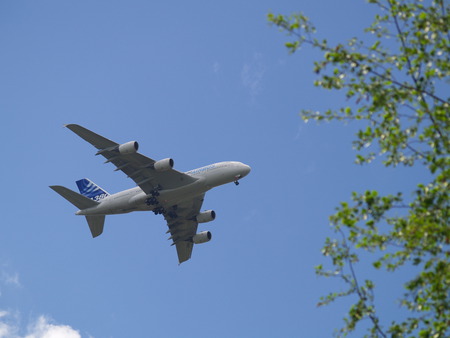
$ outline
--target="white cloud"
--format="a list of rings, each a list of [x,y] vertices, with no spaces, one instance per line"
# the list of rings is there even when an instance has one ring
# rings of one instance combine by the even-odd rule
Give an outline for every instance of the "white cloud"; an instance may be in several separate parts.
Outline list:
[[[21,286],[18,273],[9,273],[5,271],[2,271],[0,275],[0,281],[4,283],[5,285],[9,285],[17,287],[19,287]]]
[[[4,338],[13,337],[14,335],[12,331],[12,328],[6,323],[0,322],[0,338]]]
[[[258,53],[254,53],[252,60],[248,63],[244,64],[243,68],[241,72],[241,78],[243,86],[249,90],[251,98],[254,99],[261,92],[262,88],[262,82],[264,74],[265,74],[266,68],[262,60],[262,54]]]
[[[56,325],[51,323],[51,320],[44,316],[40,316],[34,324],[30,327],[29,332],[24,338],[81,338],[80,333],[76,330],[67,325]]]
[[[78,331],[67,325],[61,325],[55,324],[51,318],[42,315],[28,326],[27,332],[25,336],[18,334],[21,331],[18,316],[12,316],[8,311],[0,310],[0,338],[73,338],[82,338]]]
[[[9,263],[1,260],[0,265],[0,286],[8,286],[21,287],[21,284],[19,278],[19,274],[16,272],[10,272],[14,269],[11,268]]]
[[[14,322],[17,322],[17,317],[12,319],[9,317],[13,317],[9,312],[4,310],[0,310],[0,338],[5,338],[18,337],[17,335],[17,331],[18,329],[16,325],[14,325]]]
[[[42,315],[27,325],[23,326],[20,317],[20,311],[12,311],[0,309],[0,338],[82,338],[78,331],[67,325],[60,325],[55,323],[50,317]],[[16,272],[9,272],[8,264],[2,263],[0,266],[0,286],[5,286],[22,287],[19,278],[19,274]],[[25,335],[21,334],[26,331]]]

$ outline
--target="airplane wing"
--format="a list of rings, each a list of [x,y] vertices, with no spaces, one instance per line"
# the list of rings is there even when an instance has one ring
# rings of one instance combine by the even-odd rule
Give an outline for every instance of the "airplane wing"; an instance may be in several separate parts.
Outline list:
[[[171,235],[170,239],[174,240],[172,245],[176,246],[179,262],[180,264],[185,261],[189,260],[191,256],[194,244],[192,240],[193,236],[197,233],[198,222],[196,220],[196,216],[198,215],[204,199],[204,193],[189,200],[179,203],[176,207],[166,211],[164,215]]]
[[[196,179],[188,175],[172,169],[164,171],[156,171],[153,166],[156,161],[137,152],[124,154],[121,154],[117,149],[120,145],[83,127],[76,124],[69,124],[65,126],[98,149],[97,155],[102,155],[108,160],[104,163],[112,162],[116,167],[115,171],[121,170],[130,178],[148,195],[158,187],[165,189],[172,189],[194,182]]]

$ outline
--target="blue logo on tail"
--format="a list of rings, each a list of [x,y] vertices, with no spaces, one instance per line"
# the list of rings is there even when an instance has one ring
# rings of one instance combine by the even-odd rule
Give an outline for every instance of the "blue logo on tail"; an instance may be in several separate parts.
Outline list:
[[[76,183],[78,187],[81,194],[93,200],[98,202],[105,198],[105,197],[109,196],[109,193],[108,193],[98,186],[93,182],[88,179],[85,178],[80,180],[76,181]]]

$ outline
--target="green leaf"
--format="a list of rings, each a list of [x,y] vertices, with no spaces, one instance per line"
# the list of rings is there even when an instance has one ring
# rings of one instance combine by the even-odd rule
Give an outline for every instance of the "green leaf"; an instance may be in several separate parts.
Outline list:
[[[442,0],[428,1],[406,0],[367,0],[374,8],[374,22],[364,31],[371,35],[364,39],[351,39],[346,43],[331,45],[323,38],[314,38],[315,28],[308,18],[301,13],[288,16],[269,14],[267,19],[289,35],[293,40],[285,44],[290,53],[297,52],[300,46],[309,46],[324,56],[315,62],[313,71],[318,76],[313,85],[324,89],[342,92],[345,104],[325,111],[303,110],[300,115],[305,122],[313,118],[318,122],[335,120],[355,123],[358,131],[352,144],[357,151],[355,162],[359,164],[370,164],[374,159],[381,158],[380,165],[395,168],[399,166],[417,166],[421,176],[407,176],[418,187],[414,190],[382,195],[369,179],[366,183],[367,191],[363,193],[352,193],[351,202],[343,201],[329,219],[336,238],[326,238],[322,253],[331,265],[331,269],[325,269],[322,263],[315,268],[318,276],[339,278],[348,287],[345,291],[331,292],[320,301],[319,306],[330,304],[340,297],[352,296],[354,301],[348,308],[340,334],[345,335],[354,330],[363,319],[369,336],[394,336],[450,337],[450,331],[450,146],[450,101],[448,97],[450,71],[449,4]],[[358,265],[361,259],[369,259],[376,274],[397,273],[404,266],[409,267],[410,279],[404,283],[404,291],[396,297],[408,313],[396,318],[387,318],[375,308],[375,285],[368,279],[363,283]],[[372,174],[381,177],[387,172],[375,168]],[[426,183],[418,182],[418,178],[426,179]]]

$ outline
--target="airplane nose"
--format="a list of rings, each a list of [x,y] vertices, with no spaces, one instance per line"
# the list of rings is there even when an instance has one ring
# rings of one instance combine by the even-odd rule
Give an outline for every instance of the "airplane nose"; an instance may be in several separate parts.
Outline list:
[[[251,170],[251,167],[247,165],[244,164],[243,173],[242,177],[243,177],[249,174]]]
[[[237,186],[239,184],[239,180],[247,175],[251,171],[251,167],[242,163],[239,162],[235,164],[238,174],[233,178],[235,178],[234,182]]]

